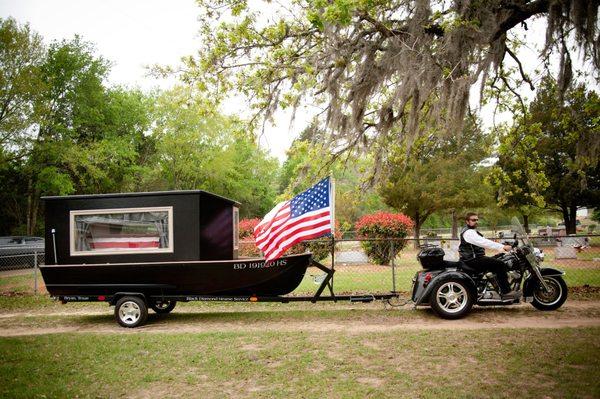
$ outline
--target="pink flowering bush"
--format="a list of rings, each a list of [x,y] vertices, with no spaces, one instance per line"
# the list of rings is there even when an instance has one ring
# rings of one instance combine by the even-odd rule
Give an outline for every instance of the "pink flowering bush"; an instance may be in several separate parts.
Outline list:
[[[239,239],[253,239],[253,235],[254,229],[260,222],[260,218],[254,218],[250,219],[243,219],[239,221]]]
[[[255,226],[260,223],[260,218],[253,218],[251,219],[243,219],[239,221],[239,242],[238,255],[242,257],[259,257],[261,253],[259,249],[256,247],[254,238],[253,234]]]
[[[414,227],[414,223],[411,218],[403,214],[388,213],[379,211],[378,212],[364,216],[356,222],[355,227],[359,238],[366,239],[395,239],[394,244],[393,253],[390,245],[390,241],[362,241],[361,246],[369,258],[377,264],[388,265],[393,257],[403,249],[406,243],[404,239]]]

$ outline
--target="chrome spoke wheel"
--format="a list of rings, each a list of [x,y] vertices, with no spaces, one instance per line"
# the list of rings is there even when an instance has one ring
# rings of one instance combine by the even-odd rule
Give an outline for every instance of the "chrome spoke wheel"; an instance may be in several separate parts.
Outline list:
[[[457,313],[463,310],[467,303],[467,292],[465,287],[459,283],[455,282],[448,282],[440,286],[437,291],[436,297],[437,303],[441,309],[449,313]]]
[[[544,277],[544,280],[549,289],[546,291],[540,283],[534,292],[534,299],[543,304],[549,306],[556,304],[561,299],[562,295],[562,288],[560,284],[554,278],[550,277]]]

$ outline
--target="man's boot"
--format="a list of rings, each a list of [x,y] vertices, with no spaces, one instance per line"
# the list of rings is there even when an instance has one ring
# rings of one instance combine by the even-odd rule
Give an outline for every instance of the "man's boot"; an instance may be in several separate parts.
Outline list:
[[[504,300],[512,300],[516,301],[520,299],[521,295],[521,291],[519,290],[512,290],[501,295],[501,299]]]

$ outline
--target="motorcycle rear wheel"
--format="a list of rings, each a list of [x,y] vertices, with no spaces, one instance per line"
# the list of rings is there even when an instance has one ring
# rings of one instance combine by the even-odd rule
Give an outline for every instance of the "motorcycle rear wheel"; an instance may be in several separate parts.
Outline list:
[[[538,310],[547,311],[555,310],[561,307],[567,299],[568,292],[568,288],[564,280],[561,276],[543,276],[544,280],[550,289],[547,293],[540,284],[534,289],[532,305]]]
[[[457,319],[462,317],[469,312],[473,304],[474,300],[473,296],[466,283],[460,279],[456,278],[450,278],[436,283],[430,295],[430,306],[439,317],[446,319]]]

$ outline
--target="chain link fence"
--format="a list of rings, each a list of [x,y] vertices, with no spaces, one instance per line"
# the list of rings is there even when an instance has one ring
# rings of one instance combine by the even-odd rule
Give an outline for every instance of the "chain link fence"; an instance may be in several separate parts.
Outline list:
[[[458,260],[457,250],[460,240],[440,237],[429,237],[418,241],[414,239],[337,239],[313,240],[297,246],[289,252],[298,252],[311,251],[320,262],[329,267],[334,266],[333,286],[335,294],[383,294],[391,292],[409,292],[412,284],[412,278],[421,267],[417,259],[418,248],[417,244],[437,245],[446,251],[446,260]],[[566,271],[565,280],[570,287],[600,287],[600,235],[581,235],[573,237],[556,237],[536,236],[531,238],[535,246],[543,250],[545,257],[543,266],[557,268]],[[38,268],[44,261],[44,252],[33,252],[6,254],[0,255],[0,294],[5,295],[16,290],[28,293],[35,292],[45,292]],[[313,295],[325,277],[322,271],[310,266],[302,282],[292,295]],[[242,256],[256,256],[258,253],[253,241],[240,241],[240,252]],[[493,251],[487,251],[490,256]]]
[[[14,247],[3,247],[0,250],[0,295],[7,295],[24,294],[44,292],[43,281],[39,273],[39,266],[45,263],[45,252],[38,248],[23,248],[23,246],[16,246]]]
[[[410,292],[413,277],[421,268],[417,258],[419,245],[431,245],[442,247],[446,253],[445,260],[458,260],[459,239],[446,238],[433,236],[420,239],[408,238],[403,240],[391,239],[366,239],[350,238],[331,240],[313,240],[306,243],[301,247],[292,249],[293,253],[308,250],[321,256],[316,256],[317,260],[331,268],[332,262],[335,270],[333,285],[336,294],[363,294],[367,293],[380,294],[392,292]],[[576,236],[536,236],[530,237],[533,244],[544,252],[543,267],[553,267],[566,271],[565,279],[570,287],[581,287],[585,286],[600,287],[600,235],[580,235]],[[314,292],[325,276],[318,268],[309,267],[304,279],[299,287],[294,291],[294,295],[309,295]],[[243,241],[241,245],[246,247],[246,252],[252,249],[256,250],[253,241]],[[507,236],[503,238],[494,238],[496,242],[512,241],[512,237]],[[495,252],[487,250],[487,254],[491,256]],[[331,247],[335,248],[332,255]],[[317,251],[311,250],[316,247]]]

